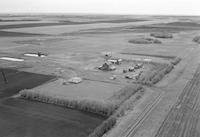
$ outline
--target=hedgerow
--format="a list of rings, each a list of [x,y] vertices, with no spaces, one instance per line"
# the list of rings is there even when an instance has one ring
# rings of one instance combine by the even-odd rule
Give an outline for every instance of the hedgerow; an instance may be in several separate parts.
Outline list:
[[[116,116],[110,116],[107,120],[103,121],[103,123],[94,130],[88,137],[101,137],[102,136],[108,131],[116,124],[117,118]]]
[[[72,99],[64,97],[58,96],[53,96],[55,97],[50,96],[40,93],[37,91],[33,89],[25,89],[19,92],[19,93],[22,98],[32,100],[38,101],[46,103],[55,104],[61,106],[63,106],[68,108],[72,108],[80,110],[95,113],[104,116],[108,116],[112,114],[112,112],[116,109],[116,105],[111,103],[111,102],[98,101],[86,99]]]
[[[102,136],[112,128],[113,128],[113,127],[116,123],[118,118],[124,115],[124,114],[126,110],[130,109],[131,106],[132,108],[132,103],[137,100],[141,97],[141,95],[139,95],[134,98],[135,99],[130,98],[134,96],[131,96],[128,98],[122,103],[121,104],[117,110],[107,119],[93,131],[88,137],[100,137]],[[143,88],[140,86],[139,85],[137,92],[137,93],[139,92],[143,93],[144,92],[144,88]],[[122,95],[119,94],[119,96],[117,95],[118,97]],[[124,91],[126,91],[125,89]],[[122,92],[123,94],[123,91]]]
[[[59,96],[50,96],[42,93],[34,89],[25,89],[20,91],[19,93],[21,97],[26,99],[38,101],[46,103],[57,104],[55,105],[63,106],[68,108],[72,108],[80,110],[95,113],[104,116],[109,116],[118,108],[120,104],[128,98],[139,90],[141,89],[141,87],[137,85],[138,86],[133,85],[135,86],[131,86],[123,88],[118,92],[111,97],[108,101],[99,101],[87,99],[83,99],[79,98],[73,99],[65,97]]]
[[[138,81],[138,83],[139,83],[151,86],[151,85],[155,84],[160,81],[163,77],[173,69],[174,65],[170,63],[169,64],[165,64],[161,67],[158,69],[150,71],[143,75],[141,75]]]
[[[142,89],[142,86],[140,85],[129,85],[127,86],[126,86],[119,91],[113,94],[113,96],[108,99],[112,102],[113,102],[118,105],[118,106],[126,100],[131,96],[137,92],[137,91]]]

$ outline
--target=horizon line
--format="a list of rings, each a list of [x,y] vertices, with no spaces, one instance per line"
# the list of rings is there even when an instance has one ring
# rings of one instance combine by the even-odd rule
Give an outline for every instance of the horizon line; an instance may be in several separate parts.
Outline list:
[[[144,14],[136,13],[138,14],[124,13],[103,13],[87,12],[50,12],[46,11],[48,12],[0,12],[0,15],[7,14],[14,14],[12,15],[17,14],[25,15],[30,14],[35,15],[50,14],[61,14],[59,15],[63,14],[68,15],[66,14],[71,15],[111,15],[116,16],[114,15],[119,16],[196,16],[194,17],[199,16],[200,18],[200,15],[192,14]]]

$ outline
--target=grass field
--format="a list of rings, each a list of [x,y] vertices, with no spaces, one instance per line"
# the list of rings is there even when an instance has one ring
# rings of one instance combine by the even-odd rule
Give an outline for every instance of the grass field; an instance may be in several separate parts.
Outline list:
[[[89,99],[99,101],[106,100],[112,96],[114,92],[116,92],[120,90],[123,86],[121,85],[117,85],[109,83],[100,82],[96,81],[92,81],[86,80],[81,83],[77,85],[75,84],[71,84],[63,85],[62,80],[58,80],[38,87],[34,90],[38,91],[37,90],[41,93],[48,95],[59,96],[65,97],[73,99],[83,98],[84,99]]]

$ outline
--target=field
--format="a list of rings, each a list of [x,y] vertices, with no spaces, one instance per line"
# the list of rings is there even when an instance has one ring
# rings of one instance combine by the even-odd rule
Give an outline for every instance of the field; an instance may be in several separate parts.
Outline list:
[[[199,36],[200,17],[158,16],[135,16],[123,15],[119,16],[111,15],[107,16],[103,15],[30,15],[10,16],[0,15],[0,66],[4,72],[9,83],[5,84],[2,77],[0,85],[0,109],[2,109],[0,116],[0,136],[17,136],[21,137],[32,136],[44,137],[46,136],[59,137],[66,136],[73,137],[86,136],[93,137],[142,136],[159,137],[165,135],[179,134],[179,130],[186,121],[194,120],[193,117],[187,117],[186,113],[182,114],[182,110],[185,111],[185,107],[180,107],[180,111],[176,111],[176,103],[181,92],[189,97],[186,103],[192,103],[197,100],[198,90],[198,81],[194,82],[196,87],[186,91],[183,89],[192,77],[197,66],[200,63],[198,53],[200,49],[198,43],[192,39]],[[76,77],[81,79],[80,83],[71,83],[70,79]],[[190,131],[192,125],[189,121],[184,128]],[[175,112],[177,116],[174,124],[167,121],[173,120]],[[32,54],[35,56],[27,56],[27,54]],[[26,133],[21,129],[26,128]],[[15,60],[8,60],[11,58]],[[175,126],[168,126],[172,124]]]
[[[3,78],[1,78],[0,83],[1,86],[0,91],[0,112],[1,110],[0,119],[0,128],[1,136],[10,137],[8,136],[23,137],[27,136],[33,137],[37,136],[38,137],[45,137],[49,136],[56,137],[61,137],[67,134],[73,137],[86,136],[91,133],[94,128],[104,120],[104,117],[102,117],[78,111],[55,106],[36,102],[31,102],[17,98],[15,97],[21,89],[29,89],[49,81],[56,77],[51,76],[31,73],[23,72],[18,71],[9,69],[3,69],[8,83],[4,84]],[[79,132],[76,131],[78,128]],[[46,129],[50,129],[47,131]]]
[[[199,97],[199,80],[200,76],[199,75],[200,68],[199,65],[193,77],[187,84],[184,89],[182,93],[179,97],[179,99],[168,114],[165,120],[156,135],[156,137],[164,136],[162,135],[164,134],[167,136],[172,136],[176,135],[178,136],[197,137],[199,136],[199,132],[197,130],[198,119],[199,113],[198,115]],[[174,121],[172,122],[169,121]],[[169,131],[170,129],[170,133]]]
[[[100,82],[96,81],[92,81],[86,80],[81,83],[77,85],[72,84],[64,85],[63,86],[62,80],[57,80],[57,81],[46,84],[35,88],[35,90],[42,92],[47,95],[49,94],[53,94],[55,96],[60,96],[69,98],[73,99],[74,98],[81,98],[90,99],[98,101],[105,100],[109,98],[113,95],[113,93],[118,91],[124,86],[116,85],[116,84]]]
[[[35,73],[20,72],[15,70],[9,69],[5,69],[1,68],[1,71],[3,71],[5,75],[7,84],[6,82],[6,85],[2,75],[0,81],[1,86],[0,91],[0,98],[5,98],[18,93],[21,89],[30,89],[45,82],[50,80],[54,78],[53,76],[44,75],[34,74]]]
[[[1,124],[0,126],[1,136],[8,137],[12,136],[19,137],[27,137],[25,136],[33,137],[37,136],[38,137],[50,137],[48,136],[57,137],[62,137],[67,134],[71,137],[80,137],[87,136],[97,126],[105,119],[105,118],[94,115],[74,110],[64,108],[37,102],[33,102],[19,99],[7,99],[9,100],[4,100],[0,102],[0,111],[1,109],[0,120]]]

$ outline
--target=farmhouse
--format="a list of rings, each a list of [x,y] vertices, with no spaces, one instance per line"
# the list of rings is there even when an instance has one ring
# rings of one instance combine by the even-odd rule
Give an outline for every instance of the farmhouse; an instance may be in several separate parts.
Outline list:
[[[105,71],[111,71],[116,70],[116,67],[107,63],[104,63],[103,65],[98,68],[99,69]]]

